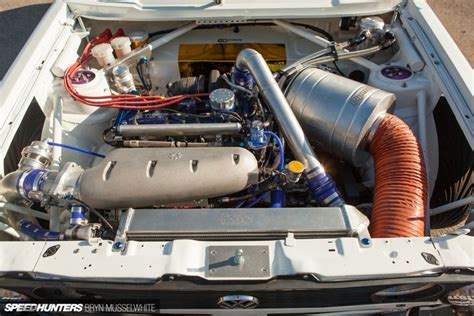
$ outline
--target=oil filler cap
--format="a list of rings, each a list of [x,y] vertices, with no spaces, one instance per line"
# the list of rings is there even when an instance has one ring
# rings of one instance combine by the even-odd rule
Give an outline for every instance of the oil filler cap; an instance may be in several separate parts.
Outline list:
[[[235,98],[234,92],[232,90],[224,88],[220,88],[215,90],[210,93],[209,98],[211,106],[214,110],[226,111],[230,111],[234,108]]]

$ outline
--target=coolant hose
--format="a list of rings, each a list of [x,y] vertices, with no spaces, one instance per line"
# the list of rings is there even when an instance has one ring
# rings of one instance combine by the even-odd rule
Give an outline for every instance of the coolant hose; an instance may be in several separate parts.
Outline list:
[[[408,237],[417,237],[424,236],[427,196],[427,179],[425,165],[421,148],[415,136],[409,126],[400,119],[394,115],[386,114],[380,123],[370,143],[370,151],[374,158],[375,172],[374,206],[372,212],[370,230],[371,236],[375,238]]]
[[[43,240],[54,241],[61,240],[63,239],[63,235],[59,232],[55,232],[43,229],[38,226],[27,220],[21,220],[19,224],[20,231],[24,234],[33,238],[36,240]]]

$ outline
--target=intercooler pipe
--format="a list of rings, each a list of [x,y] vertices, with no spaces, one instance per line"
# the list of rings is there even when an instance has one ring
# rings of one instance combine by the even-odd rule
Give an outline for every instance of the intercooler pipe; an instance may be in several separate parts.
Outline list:
[[[261,54],[252,49],[244,49],[238,55],[236,61],[236,68],[242,71],[248,70],[252,75],[260,91],[270,108],[290,148],[297,159],[305,164],[306,169],[305,173],[309,187],[313,193],[315,197],[321,204],[329,206],[341,206],[345,203],[337,190],[334,182],[325,172],[324,168],[318,160],[306,136],[295,115],[291,109],[283,93],[274,78],[273,75]]]

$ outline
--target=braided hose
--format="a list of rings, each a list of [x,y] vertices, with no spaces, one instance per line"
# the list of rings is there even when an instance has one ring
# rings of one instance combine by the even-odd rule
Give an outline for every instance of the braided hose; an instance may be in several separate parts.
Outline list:
[[[379,238],[402,237],[415,237],[424,236],[427,196],[427,179],[422,150],[415,136],[409,126],[396,116],[386,114],[378,127],[370,144],[370,151],[374,158],[375,172],[374,207],[372,211],[370,231],[372,237]]]

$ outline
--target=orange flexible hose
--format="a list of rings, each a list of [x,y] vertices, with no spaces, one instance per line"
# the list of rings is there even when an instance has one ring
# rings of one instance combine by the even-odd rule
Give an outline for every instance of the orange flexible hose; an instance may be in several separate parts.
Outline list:
[[[396,116],[387,114],[379,125],[370,144],[370,151],[374,157],[375,169],[375,179],[374,202],[371,218],[370,232],[372,237],[377,238],[404,237],[415,237],[424,236],[425,224],[425,213],[427,202],[427,178],[422,150],[415,136],[409,126]]]

